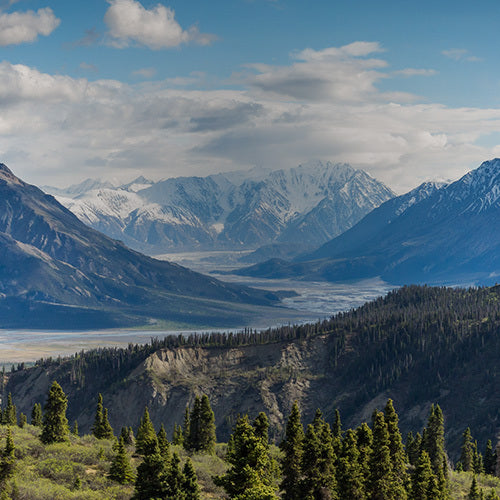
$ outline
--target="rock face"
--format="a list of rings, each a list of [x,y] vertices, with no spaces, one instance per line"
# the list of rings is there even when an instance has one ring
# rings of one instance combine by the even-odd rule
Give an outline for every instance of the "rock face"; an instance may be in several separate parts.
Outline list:
[[[351,279],[360,279],[378,276],[394,284],[415,283],[457,283],[494,284],[500,275],[500,158],[486,162],[457,181],[444,186],[427,183],[407,194],[388,201],[363,218],[358,224],[313,252],[297,257],[294,262],[278,261],[264,263],[242,271],[242,274],[270,277],[285,277],[294,276],[306,279],[324,279],[332,281]]]
[[[156,260],[129,249],[122,243],[106,236],[87,226],[49,195],[17,178],[5,165],[0,164],[0,326],[60,327],[69,328],[142,324],[159,320],[170,320],[191,323],[216,324],[238,322],[252,314],[249,305],[270,305],[277,300],[272,294],[226,284],[173,264]]]
[[[113,189],[90,180],[64,191],[47,189],[57,195],[59,200],[85,223],[111,236],[122,240],[134,248],[156,253],[172,250],[255,248],[273,243],[285,245],[301,240],[312,241],[318,246],[349,228],[374,208],[394,196],[391,190],[362,171],[352,169],[349,165],[317,162],[312,162],[294,168],[256,175],[254,171],[244,174],[219,174],[206,177],[181,177],[153,183],[141,178],[130,184]]]

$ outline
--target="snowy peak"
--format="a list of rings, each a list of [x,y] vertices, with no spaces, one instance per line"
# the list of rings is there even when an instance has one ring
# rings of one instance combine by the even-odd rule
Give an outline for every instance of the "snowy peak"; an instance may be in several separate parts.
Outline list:
[[[115,238],[122,239],[135,248],[152,253],[184,249],[230,249],[255,248],[275,242],[295,242],[297,237],[308,238],[319,245],[350,227],[371,210],[394,196],[391,190],[362,171],[354,169],[346,164],[334,164],[330,162],[313,161],[293,168],[269,171],[260,168],[245,172],[222,173],[203,177],[186,177],[172,178],[154,183],[142,177],[115,189],[100,185],[98,189],[90,189],[78,195],[68,196],[69,190],[75,192],[92,187],[92,182],[70,188],[59,199],[83,221]]]

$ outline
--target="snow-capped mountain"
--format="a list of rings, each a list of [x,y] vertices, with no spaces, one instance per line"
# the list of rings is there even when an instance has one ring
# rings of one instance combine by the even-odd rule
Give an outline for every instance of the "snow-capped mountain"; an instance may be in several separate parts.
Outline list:
[[[393,284],[418,283],[462,283],[491,284],[499,281],[500,271],[500,158],[486,162],[457,181],[444,185],[425,183],[409,193],[386,202],[365,217],[352,228],[311,253],[298,257],[295,262],[271,261],[240,271],[253,276],[274,277],[300,276],[305,279],[326,279],[330,281],[367,278],[379,276]]]
[[[293,168],[274,171],[253,171],[212,175],[205,177],[187,177],[173,178],[154,183],[141,178],[120,187],[99,186],[96,190],[88,180],[88,190],[81,185],[63,190],[45,189],[57,196],[58,200],[77,215],[83,222],[137,249],[153,253],[175,250],[256,248],[274,243],[285,244],[299,240],[312,242],[318,246],[348,229],[374,208],[394,196],[391,190],[362,171],[353,169],[349,165],[315,161]]]

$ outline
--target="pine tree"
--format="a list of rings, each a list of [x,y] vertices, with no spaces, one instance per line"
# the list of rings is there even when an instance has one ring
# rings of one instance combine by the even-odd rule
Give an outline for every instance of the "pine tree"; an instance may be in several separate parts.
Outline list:
[[[268,432],[269,426],[269,422],[267,416],[264,412],[260,412],[256,418],[253,423],[254,430],[256,435],[261,438],[262,442],[268,447],[269,437]]]
[[[360,425],[356,430],[357,445],[359,453],[358,461],[360,465],[363,478],[363,482],[366,492],[370,473],[370,465],[372,450],[373,435],[371,430],[366,422]]]
[[[117,452],[111,464],[109,473],[109,477],[114,480],[121,484],[128,484],[134,482],[134,476],[132,468],[129,457],[125,448],[124,442],[122,437],[120,436],[118,444]]]
[[[7,431],[6,442],[5,447],[2,451],[0,459],[0,489],[4,489],[5,481],[9,479],[14,474],[15,468],[15,447],[10,427],[9,427]]]
[[[460,462],[464,471],[470,471],[473,469],[474,447],[472,440],[471,432],[469,427],[467,427],[463,434],[462,444],[461,449]]]
[[[194,401],[193,410],[189,414],[189,433],[186,433],[185,429],[183,430],[184,436],[184,448],[189,451],[197,451],[199,448],[199,435],[201,424],[200,418],[201,412],[201,400],[197,395]],[[185,421],[186,419],[186,413],[185,415]]]
[[[191,428],[190,424],[191,420],[189,406],[186,405],[184,413],[184,417],[183,426],[176,429],[176,425],[174,425],[174,431],[173,440],[176,440],[180,442],[174,442],[174,444],[179,445],[183,445],[184,449],[189,450],[191,449],[191,445],[189,441],[191,433]]]
[[[414,438],[410,431],[408,434],[407,441],[406,449],[409,462],[411,465],[415,465],[418,461],[420,454],[422,450],[422,438],[418,431]]]
[[[42,407],[40,403],[35,403],[32,410],[31,417],[31,425],[39,427],[43,426],[42,425],[43,418],[42,415]]]
[[[364,500],[367,498],[364,486],[364,480],[362,468],[359,462],[359,451],[357,447],[357,440],[355,431],[349,429],[346,433],[343,442],[342,450],[338,461],[337,472],[338,491],[341,492],[341,496],[342,500]]]
[[[255,434],[255,430],[249,421],[248,415],[237,419],[235,428],[228,444],[226,460],[231,466],[223,476],[218,476],[213,480],[217,485],[222,486],[231,498],[246,499],[254,498],[261,500],[273,500],[277,499],[274,489],[274,466],[268,450],[260,438]]]
[[[282,477],[281,488],[284,492],[282,496],[283,500],[302,500],[300,485],[301,477],[301,466],[303,451],[304,432],[299,408],[297,400],[295,401],[290,415],[287,422],[284,441],[281,443],[280,447],[283,453],[283,457],[281,461]]]
[[[180,460],[176,452],[174,452],[171,460],[167,468],[165,482],[165,492],[162,499],[167,500],[185,500],[184,488],[185,478],[180,467]]]
[[[129,446],[133,445],[135,441],[132,428],[130,427],[126,427],[126,426],[121,428],[120,436],[123,440],[125,445]]]
[[[184,479],[182,487],[183,493],[184,491],[185,500],[200,500],[200,489],[198,483],[197,476],[191,460],[188,457],[183,468],[183,473]]]
[[[71,429],[71,434],[77,437],[79,436],[79,433],[78,422],[79,421],[75,420]]]
[[[158,432],[157,437],[160,453],[166,461],[170,461],[170,446],[168,441],[167,436],[163,423],[162,423]]]
[[[149,416],[148,408],[145,407],[144,413],[139,426],[136,437],[136,452],[141,455],[153,454],[156,448],[158,448],[157,436],[152,423]]]
[[[475,440],[473,447],[473,463],[472,467],[475,474],[480,474],[484,473],[484,467],[482,454],[478,451],[477,447],[477,443]]]
[[[481,493],[478,486],[476,478],[474,474],[473,478],[468,496],[468,500],[481,500]]]
[[[47,444],[66,441],[69,432],[68,425],[68,421],[66,417],[67,402],[67,398],[60,385],[54,380],[48,394],[48,399],[44,409],[42,430],[40,438],[43,443]]]

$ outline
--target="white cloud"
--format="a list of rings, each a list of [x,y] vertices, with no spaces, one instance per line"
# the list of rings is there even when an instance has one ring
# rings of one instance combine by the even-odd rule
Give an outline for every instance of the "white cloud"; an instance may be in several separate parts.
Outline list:
[[[150,78],[154,77],[156,73],[156,69],[152,67],[148,67],[150,68],[143,68],[133,71],[132,75],[135,76],[145,78]]]
[[[175,12],[171,9],[160,4],[150,9],[146,9],[138,0],[107,0],[110,5],[104,19],[109,28],[110,44],[118,48],[129,47],[133,42],[156,50],[175,47],[185,43],[196,43],[202,45],[208,45],[214,41],[214,35],[200,33],[197,27],[193,26],[184,31],[175,18]]]
[[[437,71],[433,69],[425,69],[409,68],[405,68],[405,69],[394,71],[392,74],[395,76],[409,77],[418,76],[433,76],[437,74]]]
[[[476,56],[470,54],[467,49],[462,49],[454,48],[453,49],[443,50],[441,54],[448,58],[452,59],[456,61],[478,62],[482,60],[482,59]]]
[[[379,50],[352,51],[341,47],[322,51],[302,51],[286,66],[257,65],[252,73],[239,80],[245,84],[240,90],[191,90],[192,79],[201,75],[174,82],[167,80],[128,85],[112,80],[91,81],[43,73],[26,66],[0,62],[0,159],[28,181],[41,184],[69,184],[81,177],[119,176],[121,172],[141,170],[145,175],[155,178],[177,175],[203,175],[219,171],[247,168],[258,163],[270,168],[292,166],[311,158],[348,162],[369,172],[401,193],[428,178],[455,178],[499,152],[498,145],[480,140],[500,130],[500,109],[451,108],[435,103],[411,102],[405,93],[382,93],[377,86],[381,79],[395,77],[384,61],[370,56]]]
[[[17,45],[22,43],[35,41],[39,35],[49,36],[59,25],[60,21],[49,7],[40,9],[36,12],[32,11],[23,12],[5,13],[0,15],[0,46]]]

